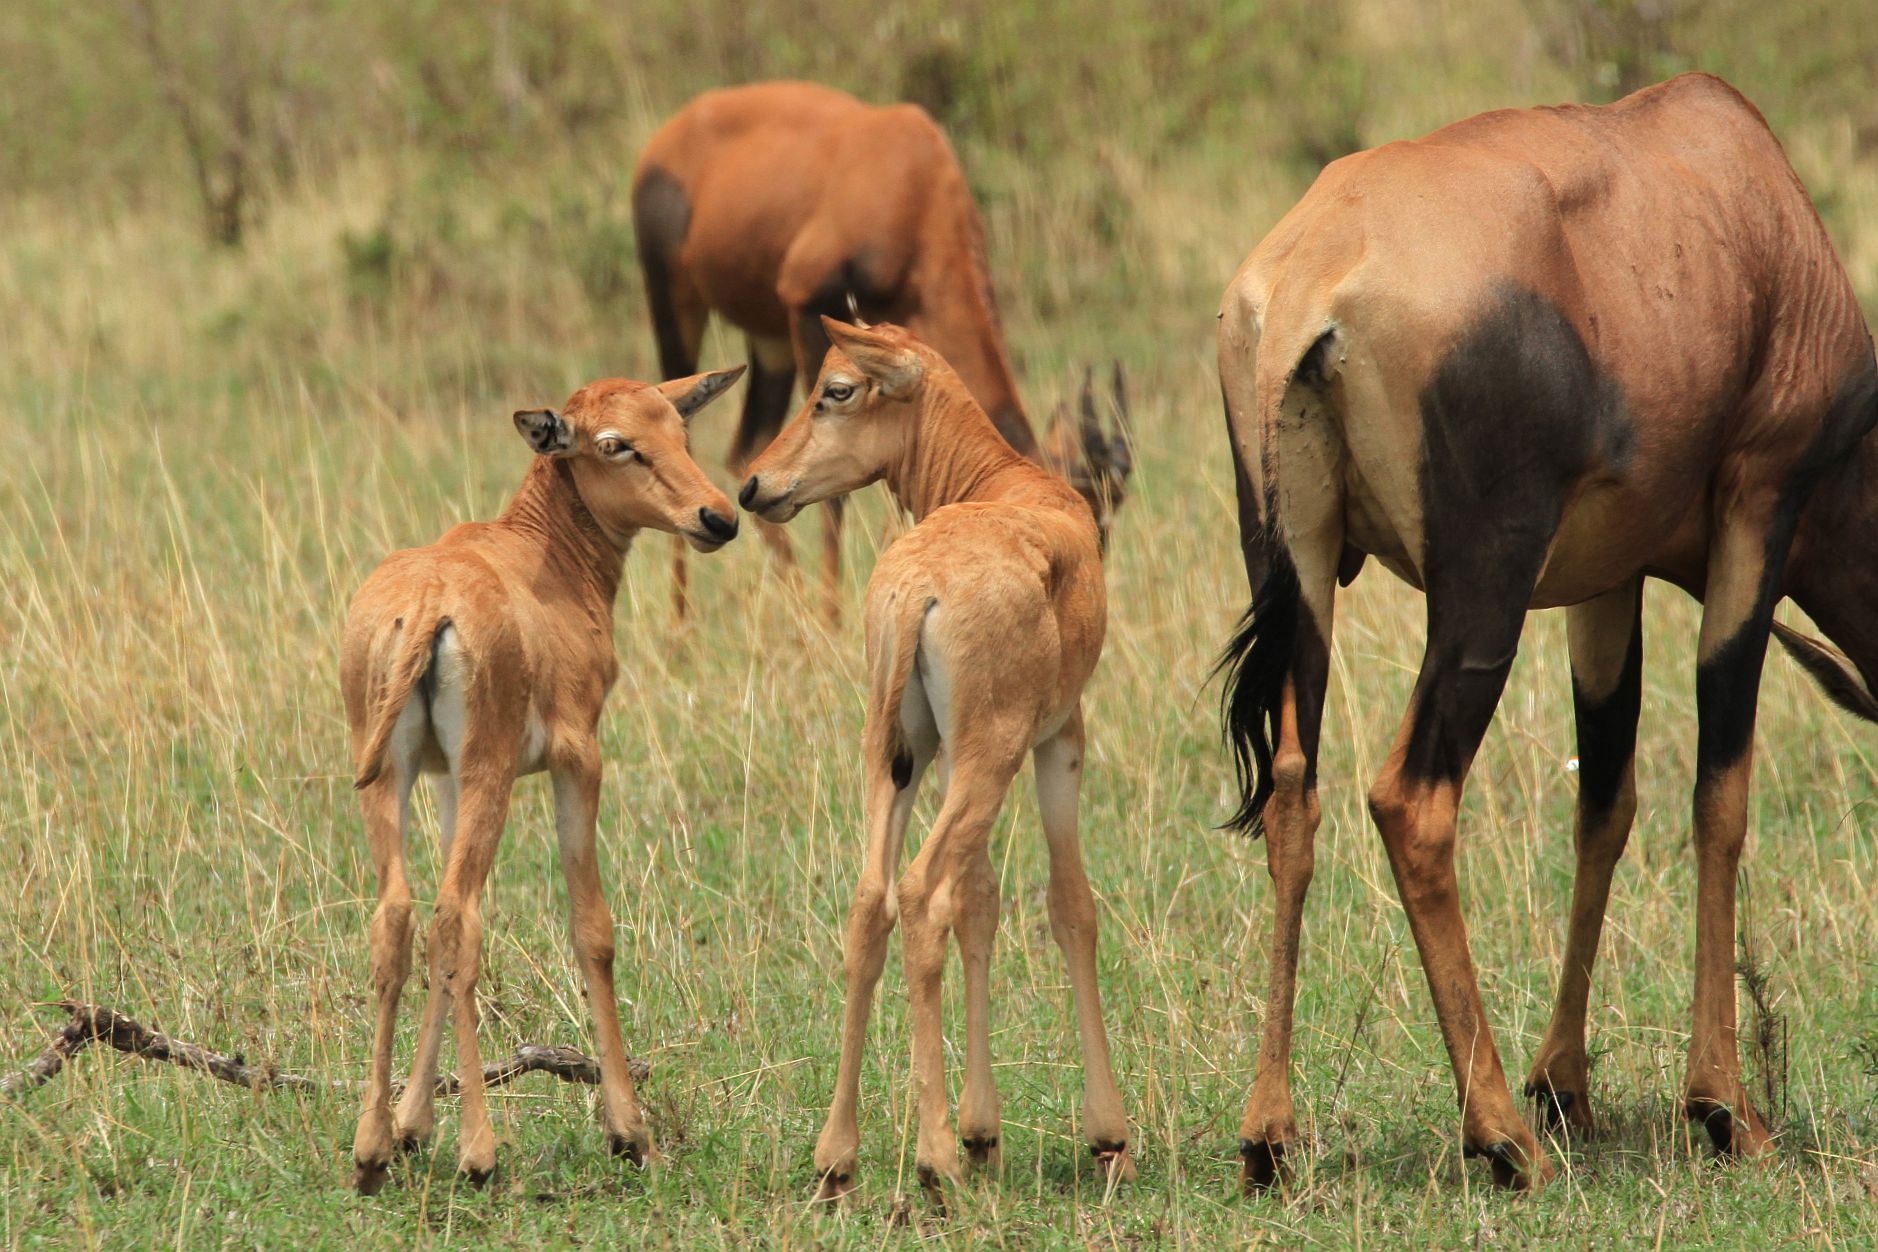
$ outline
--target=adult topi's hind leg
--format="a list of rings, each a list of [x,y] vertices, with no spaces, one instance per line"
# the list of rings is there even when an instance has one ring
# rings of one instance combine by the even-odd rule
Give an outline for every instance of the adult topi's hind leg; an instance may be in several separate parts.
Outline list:
[[[379,902],[370,925],[371,971],[375,1004],[374,1030],[361,1116],[354,1140],[355,1188],[363,1194],[374,1194],[383,1186],[396,1141],[390,1107],[390,1080],[398,1004],[410,969],[413,922],[412,900],[405,869],[405,841],[412,779],[401,770],[387,772],[360,793],[366,832],[379,883]]]
[[[1488,1157],[1497,1184],[1533,1190],[1550,1178],[1551,1166],[1513,1101],[1484,1011],[1462,917],[1454,859],[1456,817],[1466,776],[1495,710],[1513,660],[1544,547],[1535,542],[1523,548],[1510,544],[1497,553],[1484,546],[1450,556],[1428,582],[1428,646],[1408,711],[1385,766],[1369,795],[1371,811],[1387,850],[1398,889],[1421,959],[1457,1083],[1464,1155]],[[1469,564],[1492,563],[1493,577]]]
[[[1586,1017],[1591,978],[1615,867],[1623,853],[1635,814],[1634,756],[1642,677],[1641,579],[1568,610],[1573,694],[1580,765],[1574,831],[1577,859],[1568,934],[1551,1021],[1530,1071],[1525,1090],[1549,1125],[1587,1134],[1595,1125],[1588,1093],[1589,1062],[1586,1044]]]
[[[1057,735],[1034,749],[1039,814],[1048,846],[1050,866],[1048,905],[1053,934],[1066,959],[1083,1054],[1084,1072],[1082,1130],[1091,1153],[1112,1179],[1127,1180],[1135,1175],[1127,1116],[1114,1076],[1104,1025],[1096,962],[1098,918],[1095,901],[1084,868],[1078,832],[1078,813],[1084,751],[1084,730],[1080,708]]]
[[[1777,501],[1734,501],[1710,550],[1697,668],[1698,751],[1694,804],[1694,841],[1698,872],[1694,1003],[1685,1104],[1686,1115],[1702,1124],[1720,1151],[1744,1156],[1770,1151],[1772,1140],[1743,1087],[1737,1037],[1735,976],[1736,888],[1739,861],[1746,833],[1753,733],[1761,671],[1793,523]]]
[[[1315,512],[1299,500],[1293,514],[1303,523],[1286,546],[1263,540],[1242,514],[1249,575],[1256,580],[1253,596],[1271,601],[1259,606],[1264,629],[1290,641],[1289,655],[1278,658],[1283,668],[1271,762],[1272,789],[1261,815],[1273,895],[1266,1001],[1254,1079],[1240,1123],[1239,1140],[1244,1186],[1255,1189],[1272,1186],[1298,1133],[1291,1089],[1292,1038],[1303,912],[1314,869],[1314,840],[1321,818],[1316,782],[1319,735],[1328,676],[1337,568],[1342,555],[1343,533],[1336,501],[1314,501]]]
[[[797,374],[792,342],[751,337],[748,341],[750,375],[745,384],[744,404],[726,463],[736,481],[742,482],[748,462],[768,446],[787,419]],[[784,526],[758,518],[753,519],[770,552],[792,580],[798,575],[792,546]]]

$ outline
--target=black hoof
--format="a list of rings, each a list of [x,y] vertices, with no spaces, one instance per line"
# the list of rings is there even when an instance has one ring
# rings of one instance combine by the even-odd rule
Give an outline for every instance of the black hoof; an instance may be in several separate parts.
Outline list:
[[[496,1168],[493,1166],[486,1170],[466,1169],[460,1170],[460,1177],[473,1188],[484,1189],[496,1173]]]
[[[355,1171],[352,1187],[362,1196],[372,1196],[377,1194],[384,1186],[388,1178],[388,1167],[384,1164],[370,1164],[355,1162]]]
[[[928,1201],[940,1217],[948,1216],[943,1176],[935,1169],[928,1165],[921,1164],[916,1166],[917,1178]]]
[[[1569,1115],[1579,1099],[1577,1093],[1569,1090],[1560,1090],[1529,1083],[1525,1089],[1525,1094],[1537,1104],[1542,1119],[1547,1129],[1556,1131],[1565,1128],[1569,1122]]]
[[[1718,1152],[1725,1155],[1733,1154],[1734,1146],[1734,1120],[1731,1110],[1725,1105],[1711,1100],[1691,1100],[1685,1104],[1685,1115],[1689,1120],[1701,1123]]]
[[[816,1202],[830,1204],[837,1203],[851,1191],[853,1186],[853,1174],[830,1171],[822,1175],[818,1183],[816,1198]]]
[[[607,1138],[609,1151],[612,1156],[625,1159],[633,1165],[642,1168],[646,1165],[648,1156],[645,1141],[609,1132]]]
[[[961,1139],[961,1144],[967,1152],[969,1161],[977,1166],[987,1164],[998,1150],[1000,1143],[999,1136],[993,1135],[982,1137],[967,1137]]]
[[[1277,1184],[1282,1170],[1286,1147],[1282,1142],[1243,1140],[1239,1144],[1243,1165],[1243,1185],[1248,1192],[1265,1191]]]
[[[1484,1157],[1488,1160],[1492,1177],[1496,1185],[1505,1189],[1520,1189],[1523,1185],[1525,1159],[1519,1148],[1510,1141],[1498,1141],[1478,1147],[1463,1147],[1463,1154],[1465,1158]]]

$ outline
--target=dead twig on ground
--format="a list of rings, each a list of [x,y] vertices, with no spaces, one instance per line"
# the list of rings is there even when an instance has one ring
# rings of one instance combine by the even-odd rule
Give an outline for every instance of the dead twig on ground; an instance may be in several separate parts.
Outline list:
[[[64,1001],[57,1003],[70,1017],[43,1052],[25,1067],[0,1077],[0,1095],[10,1096],[40,1087],[59,1074],[70,1059],[94,1044],[103,1043],[118,1051],[150,1061],[166,1062],[255,1090],[356,1093],[362,1084],[343,1080],[324,1080],[249,1063],[241,1054],[228,1055],[168,1035],[104,1006]],[[484,1086],[500,1086],[532,1072],[547,1073],[569,1083],[597,1085],[601,1079],[597,1061],[574,1048],[525,1043],[508,1057],[484,1067]],[[454,1073],[438,1077],[436,1091],[439,1096],[453,1096],[460,1092],[460,1083]],[[629,1061],[634,1082],[643,1083],[649,1075],[650,1066],[639,1060]]]

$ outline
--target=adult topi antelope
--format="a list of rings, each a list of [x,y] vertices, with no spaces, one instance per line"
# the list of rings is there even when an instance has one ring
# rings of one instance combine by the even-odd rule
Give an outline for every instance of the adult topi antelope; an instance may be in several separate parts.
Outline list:
[[[811,382],[830,344],[820,316],[846,317],[852,299],[862,314],[903,324],[947,358],[1009,445],[1036,461],[1044,456],[1023,409],[1006,351],[987,264],[983,223],[968,183],[941,128],[917,105],[870,106],[832,88],[786,80],[705,92],[668,120],[648,141],[634,173],[631,207],[662,370],[671,378],[693,372],[708,316],[713,310],[748,336],[751,380],[728,462],[735,473],[776,435],[786,417],[796,377]],[[1056,470],[1071,476],[1105,530],[1122,497],[1131,459],[1119,422],[1113,436],[1104,433],[1090,408],[1081,424],[1054,445]],[[830,501],[825,538],[824,590],[832,615],[838,578],[840,502]],[[674,570],[676,605],[685,611],[683,549]],[[786,560],[790,549],[780,531],[759,527]]]
[[[1034,757],[1039,809],[1050,858],[1048,901],[1053,932],[1067,959],[1084,1055],[1084,1133],[1091,1150],[1113,1178],[1132,1175],[1126,1116],[1111,1070],[1096,978],[1096,911],[1081,859],[1076,820],[1085,744],[1080,697],[1100,654],[1105,628],[1105,588],[1096,530],[1087,505],[1066,483],[1017,454],[940,355],[898,327],[854,328],[829,319],[823,325],[832,342],[809,403],[752,465],[739,501],[754,513],[781,524],[803,509],[883,478],[916,524],[883,554],[868,584],[864,621],[870,683],[863,742],[867,848],[845,935],[846,1005],[835,1097],[814,1154],[823,1198],[837,1198],[852,1187],[857,1165],[859,1074],[866,1023],[899,905],[911,999],[919,1114],[916,1166],[923,1185],[938,1200],[942,1182],[959,1180],[957,1142],[948,1124],[940,994],[947,935],[957,933],[965,978],[967,1047],[958,1127],[973,1163],[995,1165],[999,1155],[999,1098],[991,1075],[989,966],[999,912],[998,883],[987,846],[993,824],[1026,754]],[[924,770],[943,749],[944,800],[925,842],[894,890],[905,828]]]
[[[495,522],[458,525],[432,546],[393,553],[371,575],[351,602],[341,656],[341,675],[367,836],[379,879],[379,901],[369,932],[376,1013],[369,1073],[354,1148],[355,1186],[367,1195],[382,1187],[394,1147],[426,1140],[434,1128],[433,1090],[444,1019],[453,1008],[462,1103],[458,1168],[479,1183],[494,1171],[495,1154],[475,1036],[481,893],[501,838],[515,778],[545,769],[552,777],[559,848],[572,906],[572,941],[595,1020],[605,1130],[613,1150],[643,1164],[654,1151],[628,1070],[614,999],[612,922],[601,892],[594,840],[602,765],[595,728],[617,669],[612,633],[613,609],[627,547],[641,528],[677,533],[701,551],[715,551],[738,533],[734,509],[688,455],[685,422],[742,373],[740,367],[654,386],[620,379],[593,382],[575,393],[563,409],[516,412],[515,427],[538,454],[505,512]],[[410,792],[420,773],[431,775],[438,803],[445,868],[431,931],[429,994],[409,1083],[394,1114],[390,1102],[391,1052],[399,997],[409,969],[414,917],[405,864]]]
[[[1684,1103],[1721,1151],[1754,1155],[1771,1143],[1741,1081],[1734,993],[1735,877],[1746,829],[1753,722],[1765,647],[1777,601],[1790,594],[1851,656],[1782,629],[1781,638],[1850,705],[1871,714],[1870,680],[1878,673],[1874,539],[1878,532],[1878,369],[1854,293],[1809,200],[1759,113],[1720,79],[1692,73],[1609,105],[1496,112],[1335,162],[1244,263],[1224,297],[1218,359],[1238,477],[1240,532],[1253,603],[1226,652],[1225,724],[1245,791],[1234,825],[1266,835],[1275,894],[1268,1009],[1240,1137],[1247,1183],[1268,1183],[1296,1132],[1288,1077],[1299,932],[1319,818],[1316,771],[1335,592],[1371,555],[1427,595],[1427,647],[1408,710],[1369,799],[1421,957],[1458,1087],[1464,1153],[1487,1156],[1502,1185],[1537,1186],[1551,1167],[1513,1101],[1486,1021],[1462,920],[1452,851],[1462,786],[1507,678],[1528,608],[1567,605],[1580,760],[1573,911],[1553,1019],[1526,1085],[1550,1121],[1588,1127],[1585,1001],[1611,878],[1636,810],[1632,763],[1641,686],[1640,592],[1643,577],[1666,578],[1701,600],[1694,836],[1698,873],[1694,1004]]]

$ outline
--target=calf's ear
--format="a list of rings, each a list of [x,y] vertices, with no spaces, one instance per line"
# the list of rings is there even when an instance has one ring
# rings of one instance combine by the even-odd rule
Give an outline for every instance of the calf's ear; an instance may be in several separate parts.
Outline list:
[[[663,383],[656,389],[671,403],[682,419],[688,422],[692,416],[729,388],[745,372],[746,366],[740,365],[733,368],[700,374]]]
[[[572,450],[574,443],[573,430],[565,419],[550,409],[517,410],[513,416],[514,424],[521,435],[538,454],[553,456],[562,455]]]

